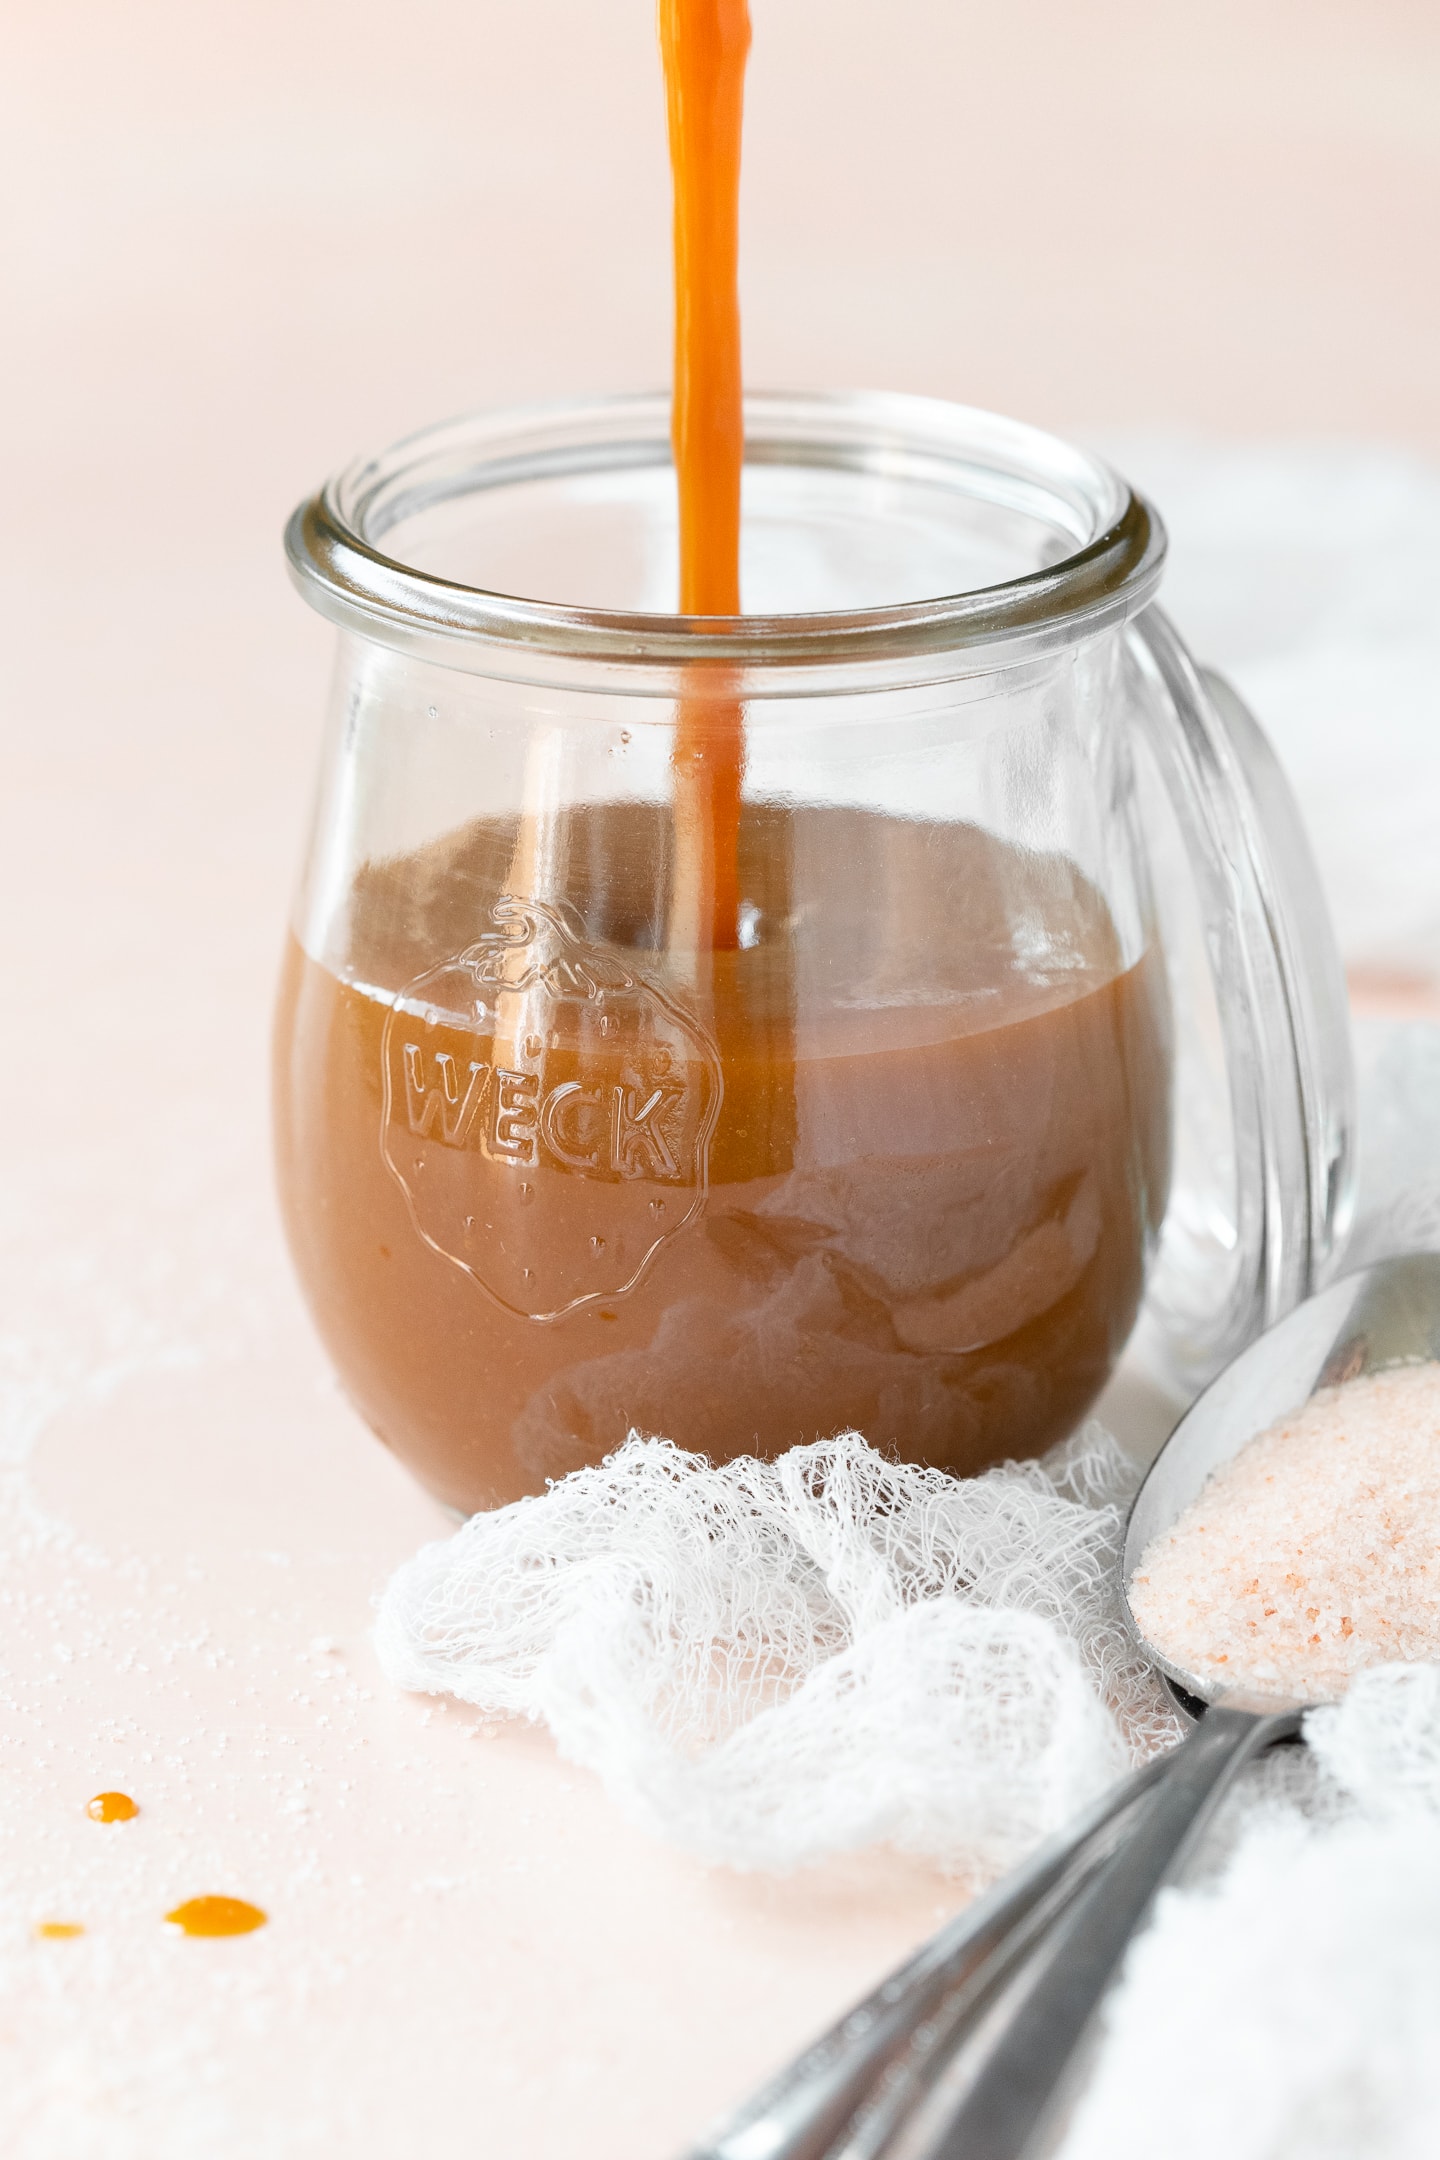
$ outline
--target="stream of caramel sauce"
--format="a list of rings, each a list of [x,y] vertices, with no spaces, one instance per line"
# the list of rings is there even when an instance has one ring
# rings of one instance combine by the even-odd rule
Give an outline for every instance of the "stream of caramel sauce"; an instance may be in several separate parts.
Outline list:
[[[738,269],[738,219],[744,79],[751,34],[746,0],[659,0],[659,31],[665,70],[674,199],[674,375],[672,439],[679,497],[680,609],[684,614],[740,614],[739,545],[744,440]],[[744,706],[719,683],[701,693],[698,671],[693,692],[680,700],[673,756],[678,867],[670,946],[696,952],[734,950],[738,941],[738,848],[744,757]]]

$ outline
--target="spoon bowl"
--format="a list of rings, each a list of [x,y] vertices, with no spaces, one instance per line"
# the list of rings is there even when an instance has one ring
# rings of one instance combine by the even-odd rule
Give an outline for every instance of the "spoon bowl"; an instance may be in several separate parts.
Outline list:
[[[1218,1700],[1235,1709],[1282,1709],[1284,1701],[1237,1687],[1218,1697],[1211,1680],[1193,1674],[1146,1637],[1130,1606],[1130,1587],[1145,1552],[1178,1521],[1215,1473],[1272,1424],[1299,1411],[1314,1394],[1357,1377],[1401,1365],[1440,1360],[1440,1254],[1420,1253],[1385,1259],[1344,1277],[1297,1307],[1250,1345],[1200,1396],[1175,1427],[1144,1480],[1132,1506],[1122,1562],[1122,1595],[1126,1620],[1145,1655],[1167,1679],[1189,1715]]]

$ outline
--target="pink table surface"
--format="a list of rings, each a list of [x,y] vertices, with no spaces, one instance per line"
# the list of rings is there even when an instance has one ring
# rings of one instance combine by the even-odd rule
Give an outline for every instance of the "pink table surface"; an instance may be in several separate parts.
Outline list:
[[[363,1430],[330,1379],[289,1276],[269,1195],[265,1089],[267,1013],[315,753],[330,638],[284,586],[277,530],[293,499],[342,458],[440,413],[501,398],[662,380],[668,284],[663,136],[648,3],[499,5],[91,5],[24,0],[0,32],[0,144],[6,205],[0,981],[5,987],[0,1252],[0,2144],[13,2156],[513,2154],[659,2160],[952,1909],[965,1888],[881,1853],[782,1882],[706,1870],[640,1837],[536,1734],[394,1695],[377,1675],[367,1639],[372,1592],[442,1518]],[[747,191],[747,331],[755,379],[886,384],[964,396],[1067,428],[1163,421],[1242,434],[1345,431],[1440,450],[1435,344],[1440,17],[1407,0],[1229,0],[1204,11],[1037,0],[983,14],[924,0],[759,0]],[[243,1941],[176,1941],[160,1918],[178,1898],[211,1890],[257,1899],[271,1925]],[[83,1802],[113,1785],[142,1802],[133,1825],[99,1828]],[[42,1919],[83,1921],[82,1940],[36,1942]]]

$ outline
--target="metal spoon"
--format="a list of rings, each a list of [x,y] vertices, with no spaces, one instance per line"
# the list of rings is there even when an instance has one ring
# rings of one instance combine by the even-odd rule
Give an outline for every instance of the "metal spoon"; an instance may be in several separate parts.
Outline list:
[[[1297,1731],[1304,1706],[1228,1696],[1205,1711],[1206,1685],[1160,1653],[1136,1634],[1189,1713],[1203,1717],[1179,1748],[1130,1779],[931,1942],[695,2148],[689,2160],[1020,2160],[1053,2115],[1097,2004],[1160,1885],[1180,1866],[1232,1780],[1255,1753]],[[1215,1470],[1274,1420],[1295,1410],[1316,1390],[1388,1365],[1440,1357],[1440,1255],[1415,1255],[1377,1263],[1308,1300],[1253,1344],[1200,1397],[1163,1448],[1133,1504],[1125,1551],[1125,1585],[1152,1539],[1170,1527]]]
[[[958,1916],[690,2150],[686,2160],[827,2160],[863,2110],[871,2117],[876,2089],[898,2087],[931,2052],[947,2050],[956,2032],[979,2012],[1000,1982],[1114,1848],[1131,1810],[1164,1770],[1157,1759],[1100,1797],[1083,1815]]]
[[[1179,1869],[1239,1769],[1265,1747],[1298,1731],[1305,1706],[1232,1690],[1223,1697],[1144,1638],[1126,1598],[1126,1612],[1139,1643],[1201,1719],[1171,1756],[1118,1851],[1084,1885],[1007,1995],[992,2040],[978,2066],[951,2055],[954,2091],[930,2065],[892,2111],[893,2135],[866,2150],[887,2160],[1024,2160],[1057,2124],[1072,2070],[1101,1997],[1161,1885]],[[1255,1342],[1206,1390],[1176,1428],[1141,1487],[1131,1513],[1123,1564],[1126,1590],[1150,1542],[1170,1528],[1215,1471],[1275,1420],[1297,1411],[1315,1391],[1385,1367],[1440,1358],[1440,1254],[1393,1257],[1349,1276],[1307,1301]]]

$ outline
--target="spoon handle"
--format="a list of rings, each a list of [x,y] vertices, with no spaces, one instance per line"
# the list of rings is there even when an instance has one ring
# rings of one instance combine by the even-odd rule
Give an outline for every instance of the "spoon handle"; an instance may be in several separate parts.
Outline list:
[[[926,2031],[948,2042],[972,1997],[989,1996],[993,1983],[1064,1905],[1099,1857],[1108,1853],[1116,1831],[1135,1804],[1158,1783],[1167,1763],[1160,1757],[1111,1788],[1080,1817],[949,1924],[691,2150],[686,2160],[823,2160],[877,2084],[892,2068],[903,2075],[904,2061]]]
[[[1237,1773],[1254,1754],[1299,1730],[1300,1710],[1264,1715],[1218,1707],[1210,1709],[1178,1749],[1162,1760],[1162,1777],[1118,1849],[1082,1888],[1021,1975],[1013,1999],[1005,2004],[994,2044],[935,2129],[935,2108],[922,2104],[909,2112],[910,2134],[904,2129],[883,2148],[889,2160],[1021,2160],[1062,2091],[1067,2071],[1102,1995],[1159,1888],[1180,1864]],[[932,2075],[923,2078],[939,2100],[945,2079]],[[918,2142],[913,2133],[923,2114],[928,2123]]]

